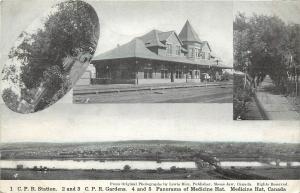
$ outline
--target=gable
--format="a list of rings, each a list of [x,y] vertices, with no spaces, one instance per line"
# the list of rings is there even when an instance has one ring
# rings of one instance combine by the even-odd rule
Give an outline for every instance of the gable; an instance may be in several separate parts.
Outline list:
[[[208,43],[209,42],[204,42],[202,46],[202,52],[211,52],[211,49]]]
[[[176,33],[173,32],[167,39],[167,41],[166,39],[167,43],[170,43],[174,45],[178,45],[182,46],[183,44],[182,43],[176,34]]]

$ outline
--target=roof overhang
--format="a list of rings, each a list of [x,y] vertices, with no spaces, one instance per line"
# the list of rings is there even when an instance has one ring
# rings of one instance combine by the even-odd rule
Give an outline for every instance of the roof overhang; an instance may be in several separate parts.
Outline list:
[[[140,60],[157,61],[169,63],[183,64],[190,65],[195,65],[200,66],[206,68],[208,68],[214,65],[212,64],[205,64],[200,61],[194,61],[183,58],[167,57],[150,58],[138,57],[130,57],[126,58],[115,58],[111,59],[97,60],[92,60],[92,63],[96,66],[97,64],[114,61],[125,60]]]

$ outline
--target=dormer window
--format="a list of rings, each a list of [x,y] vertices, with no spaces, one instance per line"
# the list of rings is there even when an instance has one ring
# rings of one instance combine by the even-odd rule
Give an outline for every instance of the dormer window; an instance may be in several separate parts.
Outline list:
[[[202,59],[205,59],[205,52],[202,52],[201,55],[202,55]]]
[[[200,49],[196,48],[195,49],[195,54],[196,58],[200,58],[201,57],[201,53]]]
[[[194,49],[193,48],[189,48],[189,52],[188,53],[190,58],[194,58]]]

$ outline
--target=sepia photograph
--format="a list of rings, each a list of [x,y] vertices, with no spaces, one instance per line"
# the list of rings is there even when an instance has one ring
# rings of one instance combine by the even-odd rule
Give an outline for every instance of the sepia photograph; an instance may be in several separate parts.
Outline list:
[[[233,26],[234,64],[234,68],[236,72],[234,78],[234,120],[300,120],[299,68],[300,66],[300,24],[299,20],[300,16],[300,6],[299,1],[285,2],[234,2],[234,12],[235,16]]]

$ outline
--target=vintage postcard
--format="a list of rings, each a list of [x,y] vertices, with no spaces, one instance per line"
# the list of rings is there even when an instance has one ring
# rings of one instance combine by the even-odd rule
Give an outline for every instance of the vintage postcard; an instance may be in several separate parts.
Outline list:
[[[0,191],[5,193],[24,192],[124,192],[281,192],[292,193],[300,191],[300,120],[299,115],[300,1],[294,1],[107,1],[85,0],[44,1],[34,0],[3,0],[1,4],[1,40],[0,159]]]

